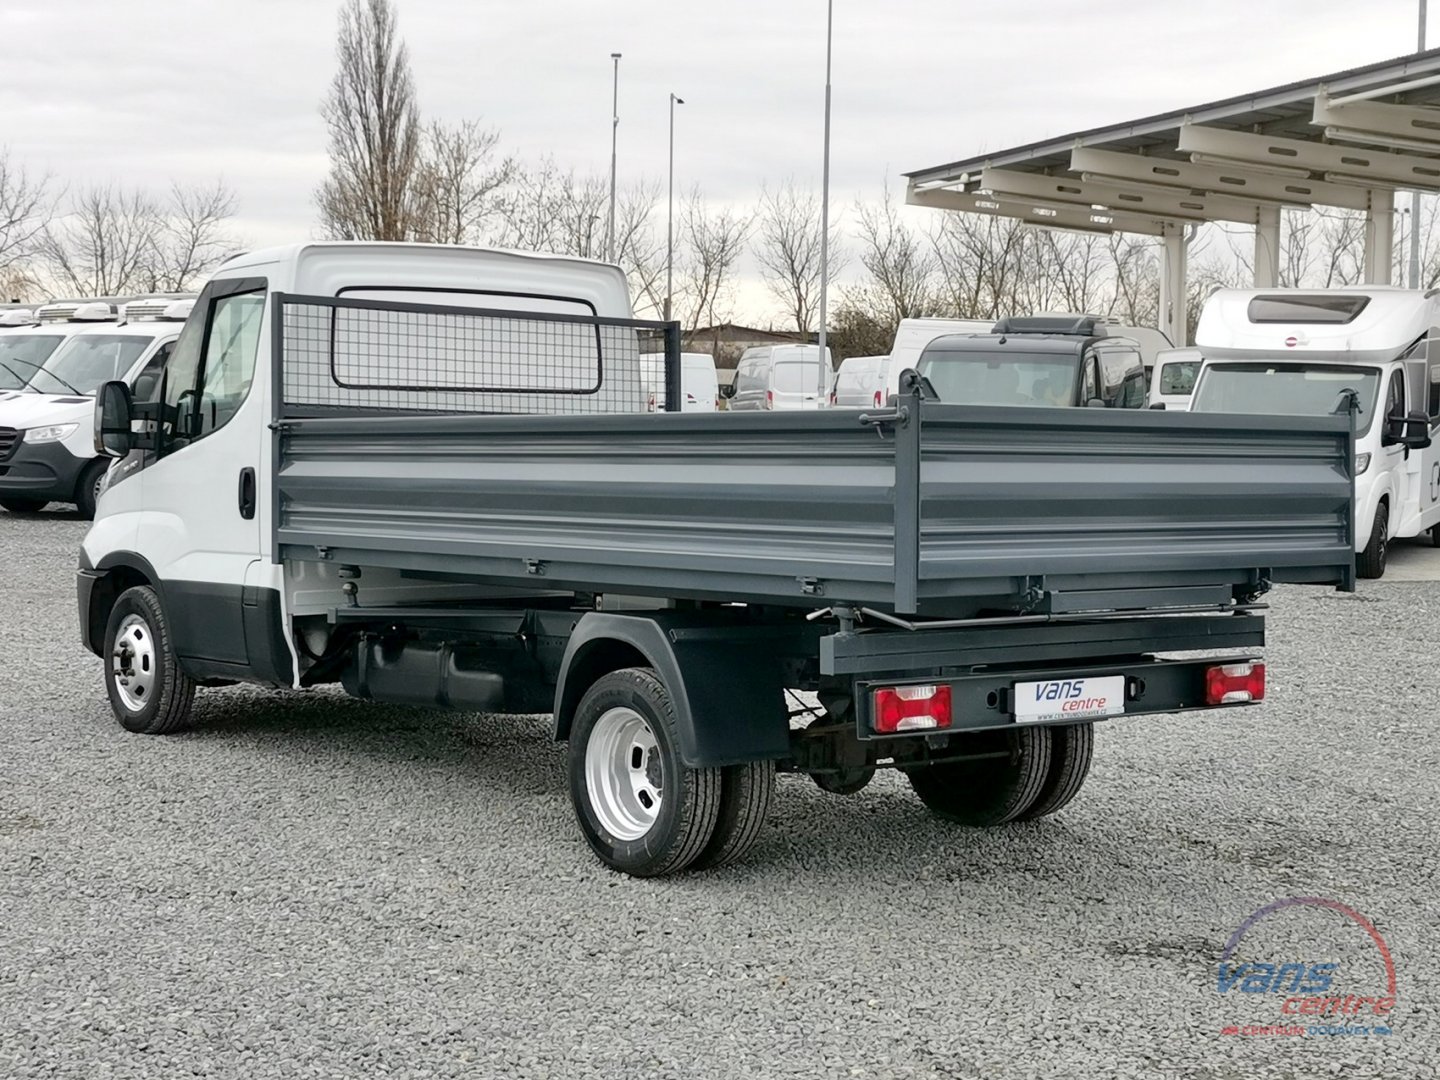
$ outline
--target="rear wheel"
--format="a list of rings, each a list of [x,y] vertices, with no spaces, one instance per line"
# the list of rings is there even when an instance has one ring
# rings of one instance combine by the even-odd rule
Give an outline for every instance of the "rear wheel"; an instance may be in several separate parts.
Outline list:
[[[680,758],[674,710],[666,687],[650,669],[628,668],[598,678],[579,703],[572,728],[569,761],[570,792],[579,823],[591,847],[606,865],[637,877],[659,876],[684,869],[705,852],[716,832],[722,801],[722,770],[718,768],[687,769]]]
[[[1377,509],[1369,540],[1364,550],[1357,555],[1356,561],[1357,573],[1362,578],[1379,579],[1385,571],[1388,548],[1388,506],[1383,500]]]
[[[139,585],[122,593],[112,609],[107,624],[106,688],[115,716],[127,730],[147,734],[168,734],[182,729],[189,724],[196,683],[181,670],[160,601],[153,587]]]
[[[26,513],[39,512],[46,504],[48,500],[17,497],[0,497],[0,506],[11,513]]]
[[[692,870],[716,867],[739,861],[752,849],[759,838],[768,815],[773,795],[776,770],[774,761],[759,761],[722,768],[720,806],[715,830],[708,844],[691,865]]]
[[[1049,728],[1024,726],[998,732],[980,733],[966,737],[966,750],[978,753],[1004,753],[1005,757],[987,757],[918,767],[908,771],[910,784],[923,803],[940,817],[969,826],[995,826],[1017,819],[1039,798],[1050,772],[1052,736]]]
[[[1031,805],[1017,816],[1017,820],[1029,820],[1052,814],[1067,805],[1079,792],[1088,774],[1093,754],[1093,723],[1084,723],[1051,729],[1052,742],[1049,771],[1039,795]]]
[[[74,501],[81,516],[87,520],[94,519],[96,506],[109,464],[109,459],[101,458],[90,465],[83,471],[77,483]]]

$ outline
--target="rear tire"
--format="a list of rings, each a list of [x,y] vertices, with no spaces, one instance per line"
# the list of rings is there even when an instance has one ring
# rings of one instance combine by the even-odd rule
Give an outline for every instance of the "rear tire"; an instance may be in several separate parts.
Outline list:
[[[715,833],[722,802],[722,769],[714,768],[689,769],[681,762],[674,710],[667,688],[650,668],[625,668],[600,677],[582,697],[574,717],[569,752],[569,786],[575,811],[585,837],[599,858],[612,868],[637,877],[656,877],[685,869],[705,851]]]
[[[40,511],[46,505],[48,500],[44,500],[18,497],[2,497],[0,501],[0,506],[10,513],[32,513]]]
[[[128,731],[145,734],[171,734],[189,725],[196,684],[180,667],[158,595],[151,586],[137,586],[122,593],[111,610],[106,629],[106,688],[115,716]]]
[[[1357,555],[1356,566],[1359,578],[1377,579],[1383,576],[1386,565],[1388,549],[1388,506],[1383,500],[1377,509],[1369,540],[1364,550]]]
[[[1039,798],[1050,771],[1052,736],[1049,728],[1024,726],[997,732],[979,733],[967,737],[976,752],[1010,751],[1007,759],[986,758],[973,761],[959,761],[919,767],[908,771],[908,779],[916,794],[932,812],[945,819],[968,826],[989,827],[1016,820]]]
[[[723,866],[740,860],[752,849],[762,833],[772,802],[776,770],[774,761],[766,760],[722,768],[720,808],[715,830],[708,844],[691,865],[692,870]]]
[[[81,516],[87,520],[93,520],[101,486],[109,466],[109,459],[101,458],[87,467],[82,473],[77,483],[74,501]]]
[[[1083,723],[1051,729],[1052,740],[1050,769],[1039,795],[1031,805],[1017,816],[1016,820],[1029,820],[1049,815],[1063,808],[1079,793],[1089,772],[1093,753],[1093,723]]]

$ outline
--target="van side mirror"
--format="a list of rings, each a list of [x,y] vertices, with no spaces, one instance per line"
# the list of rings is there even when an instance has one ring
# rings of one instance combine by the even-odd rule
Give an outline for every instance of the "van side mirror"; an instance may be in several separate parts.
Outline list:
[[[1167,403],[1163,402],[1158,402],[1148,405],[1149,410],[1159,410],[1163,411],[1167,409]]]
[[[124,381],[112,380],[103,384],[97,393],[95,408],[95,447],[98,454],[115,458],[124,458],[135,444],[131,426],[133,415],[133,403],[130,388]]]
[[[718,388],[718,396],[725,399],[730,399],[734,397],[736,392],[736,387],[733,382],[728,384],[720,384]]]
[[[1422,450],[1428,448],[1432,441],[1429,430],[1430,420],[1428,414],[1421,412],[1411,412],[1405,416],[1392,416],[1386,418],[1383,442],[1388,445],[1404,445],[1407,449]]]

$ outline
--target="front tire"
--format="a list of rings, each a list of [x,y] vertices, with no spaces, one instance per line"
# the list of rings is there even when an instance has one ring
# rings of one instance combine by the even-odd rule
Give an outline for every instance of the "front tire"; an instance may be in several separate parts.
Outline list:
[[[106,689],[115,715],[126,730],[144,734],[170,734],[189,725],[195,689],[195,682],[181,670],[158,594],[149,585],[130,588],[117,599],[107,622]]]
[[[80,515],[86,520],[93,520],[101,488],[109,466],[109,459],[101,458],[85,468],[77,482],[74,500]]]
[[[989,757],[916,767],[907,772],[912,789],[927,807],[938,816],[963,825],[981,827],[1000,825],[1020,818],[1040,796],[1050,772],[1052,737],[1050,728],[1021,726],[1010,729],[967,736],[968,748],[978,753],[1006,753],[1004,758]]]
[[[637,877],[655,877],[683,870],[704,853],[716,832],[722,801],[722,769],[714,768],[687,769],[680,758],[675,713],[667,688],[650,668],[626,668],[600,677],[581,698],[573,723],[569,759],[569,790],[582,831],[597,856],[610,867]]]
[[[1382,577],[1385,570],[1388,550],[1388,506],[1382,501],[1377,509],[1369,540],[1364,550],[1357,555],[1356,562],[1358,576],[1362,578],[1375,579]]]

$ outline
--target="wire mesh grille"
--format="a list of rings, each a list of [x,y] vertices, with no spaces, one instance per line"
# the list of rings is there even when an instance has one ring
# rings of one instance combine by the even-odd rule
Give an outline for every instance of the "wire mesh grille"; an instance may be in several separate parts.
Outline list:
[[[545,414],[628,413],[666,409],[666,345],[663,329],[653,325],[559,319],[540,313],[511,314],[352,303],[297,300],[282,301],[282,389],[285,406],[416,412],[540,413]]]

